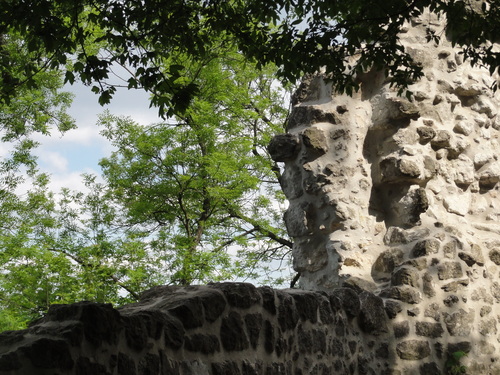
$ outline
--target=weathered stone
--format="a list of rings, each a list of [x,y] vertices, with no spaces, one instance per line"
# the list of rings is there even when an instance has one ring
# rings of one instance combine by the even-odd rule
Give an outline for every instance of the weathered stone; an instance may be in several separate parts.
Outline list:
[[[20,360],[18,354],[15,352],[10,352],[4,354],[0,356],[0,371],[4,372],[13,371],[21,369],[23,365]]]
[[[396,351],[398,355],[401,359],[408,360],[418,360],[426,358],[431,354],[430,347],[428,341],[416,340],[410,340],[399,343],[396,347]]]
[[[443,302],[446,306],[450,307],[459,302],[459,298],[455,295],[451,295],[447,297],[443,300]]]
[[[443,313],[444,321],[446,325],[448,332],[453,336],[468,336],[472,329],[472,324],[474,320],[474,311],[469,309],[469,313],[462,309],[450,314],[445,312]]]
[[[452,241],[448,242],[442,246],[443,256],[444,254],[445,258],[454,259],[456,255],[457,244],[456,241]]]
[[[497,265],[500,265],[500,250],[496,248],[493,248],[489,253],[489,257],[491,261]]]
[[[294,160],[297,156],[300,150],[300,140],[298,136],[287,133],[288,134],[280,134],[273,137],[267,148],[272,159],[277,162],[284,162],[290,160]]]
[[[424,322],[416,322],[416,334],[420,336],[430,337],[433,338],[437,338],[442,336],[444,332],[444,330],[441,324],[440,323]]]
[[[469,285],[470,280],[467,278],[464,279],[455,281],[445,284],[440,288],[447,292],[456,292],[463,287]]]
[[[205,354],[212,354],[216,352],[220,351],[220,345],[218,337],[214,335],[208,334],[193,334],[193,335],[186,337],[184,343],[184,348],[192,352],[199,352]]]
[[[459,258],[463,260],[469,267],[473,266],[474,264],[478,264],[479,266],[483,266],[484,264],[484,258],[482,254],[481,248],[477,245],[473,244],[472,246],[471,244],[470,252],[468,252],[460,251],[458,254]]]
[[[21,346],[20,350],[31,362],[36,367],[43,369],[54,369],[71,370],[74,365],[74,360],[73,360],[67,343],[62,340],[46,338],[41,338],[29,343],[25,346]]]
[[[249,342],[244,329],[243,321],[240,314],[234,311],[232,311],[228,316],[222,319],[220,331],[220,337],[222,344],[223,348],[228,351],[240,351],[248,348]]]
[[[384,237],[384,243],[389,245],[402,244],[406,244],[426,237],[430,234],[430,230],[427,228],[422,228],[411,230],[406,230],[401,228],[395,227],[389,227],[386,234]]]
[[[116,365],[118,374],[129,375],[135,375],[137,374],[135,361],[124,353],[120,352],[118,355],[117,366]],[[175,374],[173,371],[170,373]]]
[[[450,213],[455,214],[461,216],[466,216],[469,210],[471,199],[470,193],[468,192],[463,193],[457,190],[452,194],[446,195],[443,201],[445,209]]]
[[[258,288],[258,290],[262,297],[262,302],[264,309],[272,315],[276,315],[276,304],[275,302],[276,300],[274,292],[270,287],[265,286]]]
[[[181,322],[176,319],[170,318],[165,321],[164,330],[164,342],[166,347],[174,349],[179,349],[183,344],[185,330]]]
[[[450,147],[451,143],[451,139],[452,137],[449,131],[445,130],[438,130],[436,133],[435,137],[431,140],[431,145],[434,149],[438,150],[438,149]]]
[[[148,353],[139,361],[138,368],[138,373],[141,374],[158,374],[160,371],[160,360],[159,356],[154,354]],[[85,372],[86,374],[93,373],[91,374],[96,374],[99,372],[95,372],[94,371],[90,372]]]
[[[235,307],[242,308],[249,308],[254,305],[261,302],[261,296],[256,287],[249,283],[219,283],[217,284],[212,284],[211,287],[222,291],[230,305]]]
[[[423,291],[426,296],[430,298],[434,297],[436,294],[434,287],[433,278],[430,273],[426,272],[423,277]]]
[[[395,287],[390,287],[382,290],[380,294],[381,297],[394,299],[402,301],[407,303],[414,304],[421,302],[422,298],[419,291],[413,287],[407,286],[393,286]]]
[[[125,338],[128,346],[132,349],[139,352],[144,349],[147,345],[148,341],[148,337],[145,324],[143,320],[138,316],[129,316],[123,318],[125,329]]]
[[[427,256],[425,255],[435,254],[439,251],[440,241],[434,238],[430,238],[416,243],[412,250],[412,256],[416,258],[416,257]]]
[[[423,257],[419,257],[421,258],[411,259],[402,263],[403,266],[409,266],[417,269],[420,271],[426,269],[428,265],[427,259]]]
[[[421,366],[420,367],[420,375],[442,375],[442,372],[438,364],[434,362],[430,362],[432,363],[426,363]]]
[[[302,132],[302,136],[303,142],[306,147],[309,151],[315,155],[321,155],[326,153],[328,149],[327,138],[324,131],[316,127],[309,127]]]
[[[440,306],[436,303],[432,303],[428,305],[424,312],[424,316],[427,317],[433,318],[434,320],[438,322],[439,321],[441,316],[440,311]]]
[[[394,286],[406,285],[418,288],[419,286],[418,280],[420,279],[419,274],[417,270],[413,268],[407,267],[402,267],[395,271],[392,275],[391,280],[391,284]]]
[[[299,320],[299,316],[296,308],[295,307],[293,298],[289,295],[285,293],[279,292],[277,293],[278,301],[278,322],[280,327],[282,331],[290,330],[295,328]]]
[[[389,300],[385,300],[385,308],[387,316],[391,319],[393,319],[402,311],[402,307],[400,302]]]
[[[420,138],[420,142],[425,143],[430,142],[436,135],[436,131],[430,127],[426,126],[422,126],[417,128],[417,133],[419,134]]]
[[[299,290],[290,290],[289,293],[294,299],[296,308],[301,320],[308,320],[313,323],[317,323],[318,311],[318,297],[315,293]]]
[[[242,375],[259,375],[263,373],[262,366],[262,362],[260,361],[252,361],[244,360],[242,363]]]
[[[261,314],[257,313],[258,314],[247,314],[244,319],[246,328],[248,335],[250,343],[254,349],[257,347],[258,342],[260,333],[262,326],[263,319]]]
[[[348,279],[343,282],[342,287],[345,287],[353,289],[357,294],[361,293],[365,291],[372,292],[376,290],[376,284],[369,280],[365,280],[365,279],[354,276],[350,276]]]
[[[320,321],[325,324],[331,324],[334,320],[334,311],[330,302],[329,298],[325,296],[325,298],[322,298],[319,305],[319,313]]]
[[[372,268],[372,275],[376,280],[389,277],[391,273],[392,273],[396,266],[400,265],[403,260],[403,251],[397,248],[395,249],[390,249],[383,252],[379,255]]]
[[[438,277],[440,280],[444,280],[452,278],[459,278],[463,276],[463,273],[461,265],[459,262],[446,262],[438,265]]]
[[[500,284],[497,282],[493,282],[491,286],[491,295],[495,298],[497,303],[500,302]],[[485,297],[485,301],[486,303],[486,299]]]
[[[485,319],[480,321],[479,324],[479,333],[484,336],[489,336],[494,335],[496,338],[497,332],[497,322],[495,318],[488,318],[490,319]]]
[[[264,347],[267,353],[269,354],[274,352],[275,344],[275,333],[273,325],[267,320],[264,323]]]
[[[360,326],[364,333],[365,332],[374,335],[379,335],[388,331],[387,322],[387,316],[385,312],[383,300],[369,292],[363,292],[359,294],[360,305],[360,313],[358,317]]]
[[[447,351],[448,355],[452,355],[453,353],[461,351],[461,352],[468,353],[470,352],[472,348],[471,343],[467,341],[462,341],[464,342],[449,343],[448,346]]]
[[[79,375],[93,374],[106,375],[110,373],[106,371],[106,367],[101,364],[93,362],[88,358],[84,357],[80,357],[76,362],[75,366],[76,370],[75,375]],[[149,373],[147,372],[140,372],[143,373]]]
[[[188,298],[176,300],[172,304],[169,308],[168,312],[180,320],[186,329],[196,328],[202,326],[204,321],[203,316],[203,307],[200,297],[194,296]]]
[[[226,361],[217,363],[216,362],[212,363],[212,374],[215,375],[241,375],[241,372],[237,363],[233,361]]]
[[[343,308],[350,317],[355,317],[359,315],[361,306],[360,304],[360,300],[357,293],[352,290],[353,289],[347,288],[339,288],[332,291],[332,297],[337,298],[340,300]]]
[[[207,289],[199,293],[199,296],[204,309],[204,313],[205,319],[209,322],[215,322],[222,314],[226,307],[227,303],[222,293],[216,290],[211,290]]]
[[[419,257],[428,255],[432,254],[436,254],[439,250],[440,246],[440,241],[436,239],[427,239],[418,242],[415,244],[412,250],[412,256],[415,257]]]

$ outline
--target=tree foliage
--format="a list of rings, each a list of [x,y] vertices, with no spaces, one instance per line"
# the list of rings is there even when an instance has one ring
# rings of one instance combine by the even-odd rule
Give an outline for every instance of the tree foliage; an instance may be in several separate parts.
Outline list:
[[[21,34],[34,57],[19,67],[4,62],[0,68],[4,80],[0,96],[7,101],[21,82],[35,86],[35,77],[40,65],[55,68],[73,59],[73,68],[66,73],[66,80],[72,82],[78,77],[100,95],[100,103],[107,103],[117,88],[106,83],[114,64],[126,66],[132,73],[128,81],[128,88],[142,87],[152,93],[152,105],[157,106],[162,114],[171,115],[185,111],[198,88],[193,82],[184,79],[182,65],[172,65],[162,70],[163,59],[181,52],[195,58],[202,58],[210,53],[211,40],[227,34],[246,55],[263,64],[271,62],[279,66],[281,76],[289,80],[295,80],[305,73],[312,73],[323,65],[331,77],[336,88],[341,91],[351,92],[357,88],[356,74],[372,66],[385,68],[395,84],[403,87],[422,75],[421,67],[414,62],[401,45],[397,35],[402,25],[413,17],[419,16],[427,8],[446,17],[448,35],[454,44],[461,46],[472,62],[489,67],[492,72],[500,65],[500,55],[491,45],[499,36],[500,3],[496,0],[485,2],[458,0],[356,0],[350,1],[268,0],[130,0],[12,0],[0,2],[0,34],[16,31]],[[21,68],[27,78],[20,82],[13,73]],[[353,66],[348,67],[348,60],[355,55],[357,59]],[[430,31],[430,38],[441,38]]]
[[[213,41],[210,55],[200,61],[181,53],[163,60],[162,65],[167,71],[171,65],[181,66],[185,82],[198,85],[198,93],[182,116],[173,117],[167,122],[147,126],[136,124],[132,119],[106,114],[101,116],[102,131],[116,150],[102,162],[105,182],[98,182],[95,176],[84,176],[85,192],[63,190],[57,194],[48,190],[49,177],[38,172],[35,161],[26,149],[25,158],[13,157],[0,161],[0,250],[0,329],[20,328],[45,312],[50,304],[87,300],[120,304],[136,300],[143,290],[157,284],[187,284],[239,278],[257,280],[263,283],[281,282],[267,277],[266,270],[278,268],[292,247],[281,222],[281,210],[276,205],[284,199],[278,188],[276,169],[266,151],[270,137],[283,129],[287,114],[285,91],[274,81],[275,68],[270,66],[260,70],[246,60],[227,39]],[[22,138],[39,129],[27,129]]]
[[[177,116],[168,123],[140,126],[130,119],[107,115],[102,118],[106,136],[116,148],[112,155],[101,162],[105,179],[114,193],[114,197],[125,208],[127,225],[140,227],[154,235],[154,245],[159,237],[165,252],[173,254],[171,261],[171,282],[187,284],[239,277],[257,277],[253,271],[256,261],[279,259],[291,250],[292,244],[286,235],[281,222],[281,211],[273,206],[283,199],[271,159],[267,154],[266,147],[272,135],[283,130],[287,112],[283,97],[286,93],[276,85],[273,75],[275,69],[257,70],[232,46],[222,43],[215,43],[210,55],[204,60],[194,60],[183,54],[164,61],[167,66],[183,64],[182,75],[198,86],[198,93],[182,116]],[[233,256],[238,252],[238,260]]]

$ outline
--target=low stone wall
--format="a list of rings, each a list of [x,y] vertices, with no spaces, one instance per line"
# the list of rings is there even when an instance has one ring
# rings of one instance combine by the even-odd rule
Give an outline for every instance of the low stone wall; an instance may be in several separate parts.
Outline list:
[[[462,337],[451,342],[441,323],[424,321],[409,325],[407,320],[392,320],[397,316],[412,315],[412,309],[404,309],[389,299],[383,299],[369,292],[347,288],[339,288],[330,293],[306,291],[297,289],[279,290],[242,283],[223,283],[205,286],[187,287],[157,287],[144,293],[140,302],[115,310],[111,305],[86,302],[69,305],[53,305],[45,317],[24,331],[11,331],[0,334],[0,374],[30,375],[37,374],[102,374],[131,375],[139,374],[190,375],[281,375],[372,374],[376,375],[417,374],[428,375],[444,373],[447,354],[460,350],[468,351],[477,344],[469,338]],[[475,356],[471,374],[499,374],[499,370],[485,352]],[[462,329],[466,329],[467,321],[461,319]]]

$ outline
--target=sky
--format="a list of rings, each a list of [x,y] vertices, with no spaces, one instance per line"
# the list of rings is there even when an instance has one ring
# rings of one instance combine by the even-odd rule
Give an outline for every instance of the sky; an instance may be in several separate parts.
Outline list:
[[[100,130],[97,124],[98,116],[107,110],[116,115],[129,116],[137,122],[143,124],[148,124],[161,121],[157,115],[157,109],[149,107],[149,101],[148,94],[141,90],[118,89],[110,104],[103,107],[98,104],[98,95],[91,92],[90,87],[75,83],[76,84],[64,86],[64,90],[74,93],[73,104],[68,112],[75,119],[77,128],[69,131],[63,135],[54,130],[51,136],[36,135],[34,138],[41,144],[35,152],[38,158],[40,171],[48,173],[51,177],[50,189],[56,193],[63,187],[78,190],[83,190],[81,173],[100,175],[99,159],[109,155],[112,150],[110,143],[99,134]]]

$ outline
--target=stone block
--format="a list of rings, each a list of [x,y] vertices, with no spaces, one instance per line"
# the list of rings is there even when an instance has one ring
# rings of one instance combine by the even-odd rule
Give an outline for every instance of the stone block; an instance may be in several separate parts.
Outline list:
[[[375,280],[388,277],[392,273],[396,266],[399,266],[403,260],[403,250],[396,248],[394,249],[389,249],[384,251],[379,255],[372,268],[372,275]]]
[[[233,361],[225,361],[223,362],[216,362],[212,363],[212,374],[215,375],[241,375],[241,371],[237,363]]]
[[[405,267],[401,267],[393,273],[391,279],[391,285],[396,286],[406,285],[417,288],[419,287],[418,281],[420,277],[418,272],[415,268]]]
[[[385,300],[385,308],[387,316],[391,319],[393,319],[402,311],[402,307],[400,302],[389,300]]]
[[[326,153],[328,149],[327,137],[325,133],[322,129],[315,127],[310,127],[305,129],[302,133],[302,141],[309,153],[311,153],[316,156],[322,155]]]
[[[293,298],[289,294],[282,292],[277,291],[278,302],[278,323],[281,330],[284,331],[295,329],[297,324],[299,320],[299,315],[295,306]]]
[[[49,338],[39,338],[20,347],[20,352],[24,354],[31,362],[34,367],[41,369],[47,369],[68,371],[72,369],[75,363],[72,357],[69,346],[64,340]]]
[[[262,302],[264,309],[272,315],[276,315],[276,299],[274,291],[272,288],[265,286],[258,288],[258,290],[260,293],[262,298]]]
[[[280,134],[273,137],[268,145],[267,149],[272,159],[277,162],[285,162],[290,160],[294,160],[297,156],[300,150],[300,140],[298,136],[292,134],[286,133],[288,134]]]
[[[138,374],[160,374],[160,357],[155,354],[148,353],[139,361],[138,368]],[[96,371],[91,371],[89,372],[84,372],[84,374],[101,374]]]
[[[472,325],[474,321],[474,310],[470,309],[467,313],[465,310],[461,309],[456,312],[452,313],[448,313],[444,312],[443,315],[445,324],[450,335],[455,336],[468,336],[472,329]]]
[[[349,288],[337,288],[332,291],[332,297],[339,299],[343,308],[347,315],[351,317],[355,317],[359,315],[360,311],[360,301],[357,293],[353,290]]]
[[[240,351],[249,348],[249,341],[245,332],[244,328],[244,324],[240,314],[234,311],[231,311],[228,316],[223,318],[221,323],[220,332],[220,339],[222,343],[224,350],[229,351]]]
[[[420,360],[428,357],[431,353],[430,347],[428,341],[418,340],[407,340],[409,341],[404,341],[396,345],[396,351],[398,355],[401,359],[408,360]]]
[[[379,335],[388,332],[388,327],[387,316],[385,312],[383,300],[371,293],[367,292],[363,292],[359,295],[360,305],[360,313],[358,317],[359,324],[363,332],[375,335]]]
[[[412,256],[416,258],[417,257],[425,256],[433,254],[435,254],[439,251],[440,245],[440,241],[436,239],[432,238],[431,239],[427,239],[417,242],[414,246],[412,250]]]
[[[189,351],[194,352],[198,352],[206,355],[210,354],[210,355],[220,351],[220,343],[218,337],[214,335],[210,334],[205,334],[197,333],[190,336],[185,337],[184,344],[184,348]]]
[[[204,321],[203,306],[201,300],[198,296],[186,296],[186,298],[177,300],[170,304],[167,311],[181,321],[183,325],[186,329],[190,329],[199,327],[203,325]]]
[[[463,274],[462,268],[460,262],[445,262],[438,265],[438,278],[441,280],[446,280],[452,278],[460,278],[464,275]]]
[[[318,307],[319,295],[312,292],[306,291],[290,289],[289,293],[295,301],[295,306],[299,315],[300,319],[304,321],[307,320],[311,321],[311,323],[316,323],[318,316]]]
[[[248,314],[244,316],[245,325],[248,336],[251,346],[255,349],[258,343],[260,332],[262,328],[263,321],[262,314],[258,313],[253,314]]]
[[[438,364],[434,362],[429,362],[431,363],[426,363],[420,366],[420,370],[419,368],[420,375],[442,375],[442,372]]]
[[[218,283],[210,285],[213,288],[222,291],[226,298],[230,306],[246,309],[256,304],[261,303],[261,295],[255,286],[249,283]]]
[[[416,334],[420,336],[423,336],[433,338],[437,338],[442,336],[444,332],[444,330],[441,324],[440,323],[426,322],[416,322]]]
[[[489,253],[489,257],[491,261],[497,265],[500,265],[500,250],[497,248],[493,248]]]
[[[394,299],[402,301],[407,303],[414,304],[421,302],[422,298],[420,292],[415,288],[406,285],[404,286],[395,286],[387,288],[382,290],[380,294],[381,297]]]

